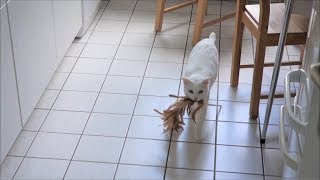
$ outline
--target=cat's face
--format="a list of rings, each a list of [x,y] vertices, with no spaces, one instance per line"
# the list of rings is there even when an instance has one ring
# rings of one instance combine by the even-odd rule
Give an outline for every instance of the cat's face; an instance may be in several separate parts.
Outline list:
[[[209,94],[209,84],[210,78],[206,79],[202,81],[197,82],[193,82],[193,81],[184,77],[183,76],[184,88],[184,92],[186,96],[195,101],[198,101],[207,99]]]

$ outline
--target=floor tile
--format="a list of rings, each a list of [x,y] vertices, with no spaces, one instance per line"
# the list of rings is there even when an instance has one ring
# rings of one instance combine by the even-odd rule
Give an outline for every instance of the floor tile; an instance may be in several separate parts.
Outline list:
[[[216,170],[219,171],[223,171],[234,172],[243,173],[262,174],[262,158],[260,148],[239,147],[233,146],[223,146],[219,145],[217,146],[216,165]]]
[[[136,3],[136,1],[132,0],[124,0],[120,1],[110,1],[108,4],[107,9],[110,10],[108,9],[124,10],[132,10],[134,7]]]
[[[56,71],[57,72],[63,72],[68,73],[66,72],[71,72],[72,69],[78,58],[76,57],[64,57],[61,61]]]
[[[170,94],[177,94],[178,92],[180,80],[163,79],[149,78],[144,78],[141,89],[140,94],[141,95],[146,95],[163,96],[167,96]]]
[[[19,166],[23,159],[23,157],[17,157],[7,156],[2,163],[0,171],[0,179],[3,180],[7,180],[12,179]]]
[[[79,57],[80,54],[85,46],[85,43],[72,43],[68,50],[66,54],[66,56]]]
[[[15,176],[14,179],[16,179],[23,180],[21,179],[28,180],[33,179],[33,180],[54,179],[62,179],[69,163],[69,161],[65,160],[42,159],[37,158],[25,158],[22,163]]]
[[[125,33],[122,39],[121,44],[121,45],[130,46],[144,46],[151,47],[153,44],[155,35],[151,34],[136,33],[132,33],[126,32],[128,33]]]
[[[68,133],[81,134],[84,128],[89,116],[89,113],[83,112],[60,111],[55,111],[51,110],[49,114],[41,128],[41,131],[50,132],[64,133]]]
[[[15,142],[11,148],[8,154],[8,155],[19,156],[25,156],[30,146],[36,135],[36,132],[25,131],[21,131],[19,135],[15,141]]]
[[[151,61],[163,62],[172,63],[183,63],[184,53],[185,50],[183,49],[177,49],[159,48],[153,48],[151,53],[150,60]]]
[[[137,180],[135,179],[143,180],[158,179],[162,179],[164,175],[164,168],[162,167],[143,166],[129,165],[127,165],[119,164],[119,166],[117,170],[117,173],[115,177],[116,180],[124,180],[122,179],[131,180]]]
[[[88,92],[84,92],[66,91],[61,91],[61,92],[55,103],[53,107],[53,109],[57,110],[61,110],[80,111],[84,111],[89,112],[91,111],[93,107],[98,94],[99,93]]]
[[[93,32],[89,40],[88,39],[88,43],[106,44],[116,44],[114,45],[120,44],[121,39],[123,35],[123,33],[121,32],[107,32],[93,31]]]
[[[231,67],[232,63],[232,52],[230,51],[224,51],[226,52],[221,52],[219,53],[220,59],[220,66],[224,66]],[[253,64],[254,55],[251,53],[243,53],[242,51],[241,56],[241,64]]]
[[[262,149],[263,156],[264,162],[264,169],[265,175],[272,176],[282,176],[284,171],[285,173],[286,171],[288,178],[293,177],[295,176],[288,176],[289,174],[293,175],[295,174],[293,170],[291,170],[288,166],[284,166],[284,163],[282,159],[281,151],[278,149]]]
[[[129,22],[128,26],[126,30],[126,32],[133,33],[142,33],[155,34],[154,25],[154,23],[152,22]]]
[[[249,103],[251,98],[251,91],[252,85],[248,84],[239,84],[238,87],[234,87],[230,86],[230,83],[219,82],[219,100],[230,101],[234,101],[245,102]]]
[[[168,23],[189,23],[190,21],[190,15],[191,17],[190,13],[186,14],[188,13],[174,12],[169,12],[171,13],[167,13],[164,17],[163,22]]]
[[[87,44],[82,53],[80,57],[99,58],[103,58],[112,59],[115,55],[117,48],[117,46],[115,45],[110,45],[92,44]]]
[[[49,111],[49,110],[38,109],[34,109],[28,120],[23,128],[23,130],[36,131],[37,131],[41,128],[40,127],[45,119]]]
[[[154,113],[153,109],[157,109],[157,110],[161,111],[168,108],[176,99],[174,98],[168,97],[164,97],[146,96],[139,96],[137,102],[135,110],[134,115],[140,115],[155,116],[159,116],[155,111]]]
[[[109,69],[111,65],[111,60],[102,59],[84,58],[79,58],[72,72],[76,73],[80,73],[97,74],[107,74]]]
[[[93,20],[91,24],[88,29],[90,31],[94,31],[95,28],[99,20],[99,18],[97,15]]]
[[[213,178],[213,171],[207,171],[193,170],[181,169],[167,168],[166,175],[165,179],[168,180],[184,180],[191,179],[208,180],[212,180]]]
[[[119,60],[115,60],[112,64],[110,70],[108,74],[111,75],[130,76],[136,76],[143,77],[147,66],[147,62],[141,61],[129,61]],[[134,69],[134,71],[131,70]]]
[[[215,179],[218,180],[234,180],[238,179],[255,180],[263,180],[263,176],[261,175],[254,175],[246,174],[232,173],[220,172],[216,172]]]
[[[129,124],[131,119],[131,115],[127,115],[109,114],[96,113],[92,113],[87,124],[85,129],[84,134],[93,135],[113,136],[120,137],[126,137],[126,134],[128,130]]]
[[[156,3],[155,3],[152,1],[138,1],[136,5],[135,10],[144,11],[155,11],[156,9]]]
[[[72,156],[77,144],[80,137],[80,135],[63,134],[51,133],[47,133],[39,132],[36,137],[29,150],[27,154],[28,157],[33,157],[61,159],[71,159]]]
[[[275,148],[280,149],[279,138],[279,126],[274,126],[276,125],[269,124],[268,127],[265,139],[265,144],[262,144],[262,147],[267,148]],[[286,141],[289,141],[287,140],[289,133],[289,127],[285,126],[284,129],[284,130],[286,137]],[[263,125],[261,125],[261,132],[263,129]]]
[[[214,145],[204,144],[189,143],[181,142],[172,142],[170,147],[170,151],[168,161],[168,167],[179,168],[197,169],[202,170],[213,170],[214,168]]]
[[[120,46],[115,57],[115,59],[126,60],[134,60],[147,61],[149,57],[151,50],[151,48],[150,47],[146,47],[128,46]]]
[[[147,22],[154,22],[156,15],[156,13],[151,11],[143,11],[135,10],[132,15],[131,19],[129,20],[132,22],[136,21]]]
[[[136,164],[143,165],[164,166],[165,166],[167,158],[167,154],[169,145],[169,142],[165,141],[152,140],[142,139],[127,139],[124,147],[120,161],[120,163]]]
[[[265,180],[283,180],[283,178],[282,177],[270,176],[265,176]]]
[[[163,23],[162,31],[157,34],[175,35],[187,35],[188,33],[189,26],[188,23],[177,24],[169,23]]]
[[[101,75],[83,74],[79,74],[71,73],[65,84],[63,88],[63,90],[80,91],[99,92],[101,88],[105,78],[105,75]]]
[[[220,50],[223,51],[232,51],[232,47],[231,45],[233,42],[231,38],[222,38],[220,44],[221,42],[221,45]],[[242,45],[242,52],[249,53],[253,53],[252,40],[244,39],[243,38]]]
[[[216,38],[220,37],[218,36],[220,36],[220,27],[218,26],[209,26],[209,27],[202,29],[202,31],[201,36],[205,38],[208,38],[212,32],[215,32],[216,36]],[[190,27],[188,35],[192,37],[194,33],[194,29],[195,25],[193,24],[194,25],[190,25]],[[217,38],[215,43],[218,48],[219,42]],[[191,37],[190,40],[192,39]],[[191,45],[190,47],[192,48]]]
[[[157,35],[155,39],[154,46],[152,47],[165,48],[185,48],[186,44],[187,36],[179,36],[161,35]]]
[[[36,104],[36,108],[49,109],[51,108],[56,99],[58,95],[60,90],[45,90],[40,99],[37,105]]]
[[[95,31],[108,31],[121,32],[125,32],[125,30],[127,26],[128,22],[127,21],[111,20],[99,20],[99,21],[95,29]]]
[[[232,39],[233,37],[235,27],[225,26],[221,26],[221,32],[223,32],[219,35],[221,35],[221,38],[228,38]],[[252,39],[252,36],[250,32],[247,28],[245,28],[243,34],[243,38],[242,38],[243,40],[247,39],[251,40],[249,39]]]
[[[130,128],[128,133],[128,137],[135,138],[157,139],[162,140],[169,140],[170,136],[170,133],[163,133],[163,128],[162,124],[163,122],[159,117],[141,116],[133,116],[132,121],[130,125]]]
[[[67,77],[68,79],[69,73],[55,73],[51,80],[50,81],[47,87],[47,89],[54,89],[58,90],[62,89],[63,86],[66,81]]]
[[[149,62],[147,68],[145,76],[146,77],[165,78],[180,79],[181,75],[182,68],[182,64],[170,63],[151,62]]]
[[[132,10],[117,10],[112,9],[104,11],[103,15],[102,13],[101,19],[118,20],[129,20],[131,16],[132,12]]]
[[[138,94],[139,92],[142,81],[142,78],[140,77],[135,77],[117,76],[107,76],[107,77],[103,86],[101,92],[114,93],[133,94]]]
[[[114,94],[100,93],[95,106],[93,110],[93,112],[103,112],[108,113],[127,114],[132,114],[136,101],[137,97],[138,96],[134,95]]]
[[[89,180],[87,179],[93,180],[112,179],[115,173],[117,165],[115,164],[100,163],[86,162],[72,161],[69,167],[65,177],[66,180],[76,180],[74,179],[81,180]]]
[[[280,126],[279,125],[279,121],[281,105],[273,104],[272,107],[269,120],[269,124],[276,125]],[[260,123],[263,124],[264,124],[265,115],[267,106],[267,104],[261,104],[260,102],[259,111],[259,115]],[[287,125],[287,121],[285,121],[284,124]]]
[[[91,136],[83,135],[80,141],[77,149],[74,155],[73,161],[74,160],[93,161],[102,162],[106,162],[117,163],[119,159],[122,147],[124,142],[124,138],[107,137],[95,136]]]
[[[249,117],[249,108],[250,104],[249,103],[235,102],[221,101],[218,103],[222,105],[221,110],[219,114],[219,120],[226,121],[238,122],[253,123],[257,123],[257,121],[255,120],[251,120]],[[234,113],[229,113],[232,112]]]
[[[238,123],[222,122],[218,122],[217,144],[231,145],[246,146],[256,147],[260,147],[260,141],[259,124]]]
[[[194,132],[195,124],[193,120],[189,119],[184,119],[184,121],[186,125],[184,125],[184,130],[178,133],[175,131],[173,131],[172,140],[175,141],[192,142],[196,142],[198,141],[194,139]],[[213,144],[215,141],[215,135],[216,127],[215,129],[216,123],[215,121],[205,121],[203,126],[202,135],[203,138],[201,140],[202,143],[209,143]]]

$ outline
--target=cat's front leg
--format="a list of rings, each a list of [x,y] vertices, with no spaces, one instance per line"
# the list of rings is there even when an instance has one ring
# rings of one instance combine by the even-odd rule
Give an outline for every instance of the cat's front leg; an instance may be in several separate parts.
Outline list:
[[[203,125],[206,115],[207,109],[207,105],[209,104],[205,103],[203,105],[198,111],[195,116],[195,123],[196,121],[194,132],[194,137],[196,141],[200,142],[203,138]]]

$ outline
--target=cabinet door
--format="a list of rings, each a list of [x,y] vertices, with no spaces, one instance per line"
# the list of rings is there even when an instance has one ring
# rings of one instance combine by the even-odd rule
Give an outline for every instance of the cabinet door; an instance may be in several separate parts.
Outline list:
[[[14,65],[11,44],[9,28],[8,19],[7,9],[5,5],[0,9],[0,15],[1,19],[0,30],[1,48],[0,52],[1,68],[0,70],[1,74],[1,91],[1,98],[0,96],[1,102],[0,108],[1,106],[0,135],[1,139],[0,140],[0,164],[1,164],[14,142],[19,133],[22,128],[20,116],[20,111],[19,107],[17,90],[16,83],[16,79],[14,69]]]
[[[81,0],[63,0],[58,1],[54,0],[53,3],[54,20],[55,32],[56,41],[57,53],[57,58],[59,62],[63,57],[67,51],[69,47],[79,31],[80,27],[81,29],[82,23]]]
[[[35,0],[12,0],[7,3],[12,37],[13,50],[15,58],[17,81],[19,89],[19,93],[23,123],[25,123],[36,105],[49,82],[54,72],[58,65],[56,54],[54,34],[53,13],[52,4],[52,0],[41,0],[43,1]]]

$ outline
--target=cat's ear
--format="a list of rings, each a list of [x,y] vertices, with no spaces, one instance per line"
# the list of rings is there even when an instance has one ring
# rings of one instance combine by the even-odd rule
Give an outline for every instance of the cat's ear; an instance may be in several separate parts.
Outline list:
[[[210,81],[211,77],[210,77],[206,79],[201,82],[205,85],[208,85]]]
[[[183,79],[184,84],[190,84],[192,82],[190,80],[185,77],[182,77],[182,81]]]

